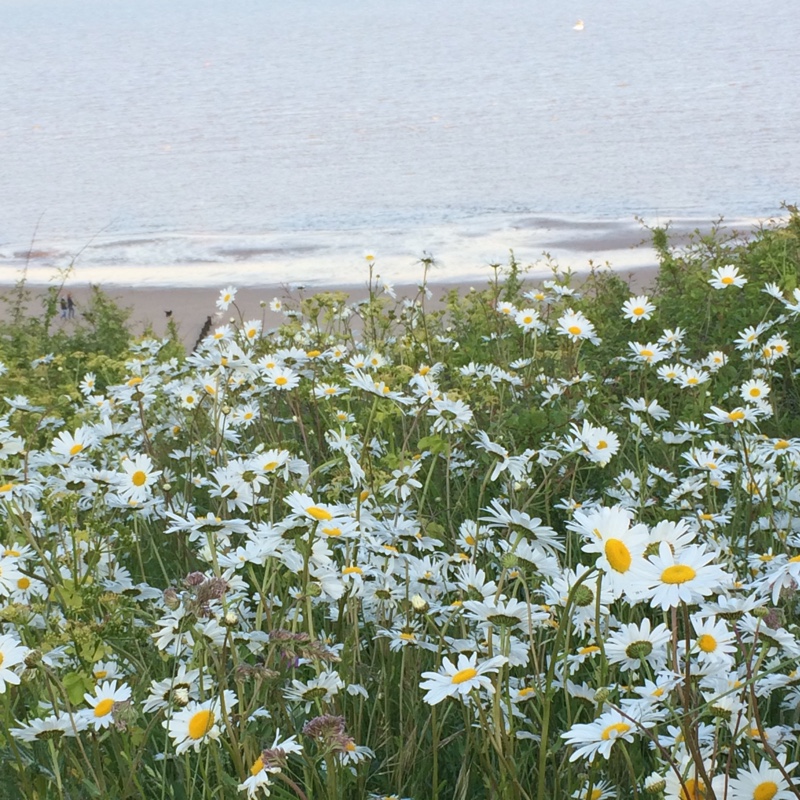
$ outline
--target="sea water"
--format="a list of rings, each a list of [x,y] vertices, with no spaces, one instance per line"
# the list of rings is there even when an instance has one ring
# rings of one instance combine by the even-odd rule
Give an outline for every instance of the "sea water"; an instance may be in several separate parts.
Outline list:
[[[647,237],[638,220],[687,228],[707,225],[720,215],[741,226],[781,214],[781,203],[800,200],[800,47],[800,13],[795,0],[574,0],[168,0],[0,0],[0,282],[15,281],[26,267],[30,279],[46,280],[72,264],[72,280],[125,284],[324,283],[361,280],[364,250],[375,251],[381,270],[395,280],[417,280],[420,258],[435,257],[440,280],[471,277],[507,260],[510,247],[522,261],[533,262],[549,253],[576,269],[592,258],[626,269],[653,260],[648,248],[629,248]]]

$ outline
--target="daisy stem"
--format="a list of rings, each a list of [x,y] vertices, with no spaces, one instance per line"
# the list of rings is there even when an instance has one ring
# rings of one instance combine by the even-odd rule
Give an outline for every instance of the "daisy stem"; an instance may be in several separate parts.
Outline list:
[[[54,742],[53,739],[48,739],[48,747],[50,754],[57,786],[59,796],[63,798],[64,794],[61,775],[60,768]]]
[[[551,687],[555,676],[555,669],[558,659],[551,657],[545,681],[544,694],[544,705],[541,723],[541,737],[538,762],[537,791],[536,796],[538,800],[543,800],[550,795],[546,782],[546,772],[550,716],[552,707]],[[562,616],[551,652],[556,653],[560,651],[562,640],[566,631],[571,630],[570,614],[577,591],[595,570],[596,566],[586,570],[575,582],[569,591]]]

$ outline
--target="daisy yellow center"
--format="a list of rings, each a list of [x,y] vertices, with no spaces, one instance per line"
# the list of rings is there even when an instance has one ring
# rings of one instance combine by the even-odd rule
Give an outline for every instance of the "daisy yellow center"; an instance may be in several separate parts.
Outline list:
[[[1,667],[4,661],[4,657],[2,653],[0,651],[0,665]]]
[[[708,653],[714,652],[717,648],[717,641],[711,634],[702,634],[698,640],[698,645],[701,651]]]
[[[331,395],[335,394],[337,390],[336,389],[335,387],[329,387],[325,389],[325,394]]]
[[[414,633],[402,632],[399,634],[399,638],[404,641],[413,641],[415,638]]]
[[[526,697],[533,693],[535,691],[533,687],[523,687],[519,692],[519,697]]]
[[[19,557],[21,554],[21,552],[17,550],[13,549],[6,549],[3,553],[4,556],[13,557]]]
[[[127,384],[129,387],[133,387],[141,383],[142,382],[142,378],[137,376],[138,377],[133,377],[129,380]]]
[[[264,465],[263,469],[265,470],[263,471],[272,471],[278,466],[278,462],[276,461],[271,461]]]
[[[69,453],[72,456],[76,455],[82,451],[84,447],[84,445],[80,443],[75,443],[70,449]]]
[[[198,740],[207,734],[211,729],[214,723],[214,715],[212,711],[204,709],[195,713],[191,718],[188,725],[188,734],[191,739]]]
[[[636,316],[640,316],[644,314],[646,310],[642,307],[640,306],[633,309],[633,314]]]
[[[204,388],[205,388],[209,395],[216,395],[216,389],[213,385],[209,384],[206,384]]]
[[[527,316],[523,318],[523,323],[526,324],[530,324],[533,322],[533,318],[531,316]]]
[[[598,788],[594,788],[588,800],[599,800],[602,796],[602,789]]]
[[[790,446],[788,441],[782,439],[775,442],[774,447],[775,450],[781,450],[786,449]]]
[[[419,375],[423,376],[427,375],[430,371],[430,367],[426,366],[421,366],[418,372]]]
[[[362,503],[363,502],[369,497],[369,491],[365,489],[361,491],[359,495],[359,499]]]
[[[17,581],[17,585],[20,590],[25,591],[30,587],[31,583],[30,579],[26,577],[22,577]]]
[[[713,520],[713,514],[707,513],[701,513],[699,516],[700,519],[705,521],[709,521]]]
[[[146,483],[147,477],[145,472],[141,470],[137,470],[132,474],[131,478],[132,482],[135,486],[140,487]]]
[[[321,521],[328,521],[332,519],[333,515],[325,509],[315,506],[310,506],[305,509],[307,514],[316,520]]]
[[[653,357],[654,354],[652,350],[646,348],[641,350],[640,351],[640,355],[645,358],[649,358]]]
[[[93,677],[97,680],[101,680],[106,677],[107,677],[107,670],[97,670],[93,672]]]
[[[111,698],[106,698],[97,703],[94,709],[94,716],[98,718],[106,716],[110,713],[115,701]]]
[[[754,387],[749,390],[749,395],[752,397],[759,397],[762,391],[758,388]]]
[[[343,569],[343,575],[356,574],[362,574],[363,570],[357,566],[348,566]]]
[[[728,285],[732,284],[734,282],[734,278],[733,278],[729,276],[724,276],[726,277],[721,278],[721,283]]]
[[[745,414],[742,410],[735,410],[728,414],[729,419],[733,421],[739,421],[745,418]]]
[[[600,652],[599,646],[595,645],[590,645],[582,648],[578,651],[579,655],[589,655],[595,653]]]
[[[689,566],[679,564],[668,567],[662,572],[661,579],[663,583],[670,584],[682,584],[696,578],[696,571]]]
[[[604,740],[608,740],[624,734],[630,730],[631,726],[623,722],[618,722],[607,726],[602,732],[600,737]]]
[[[685,782],[685,789],[681,789],[680,796],[680,800],[705,800],[707,794],[704,782],[702,780],[689,778]]]
[[[580,334],[582,330],[579,326],[575,325],[573,325],[568,328],[568,332],[573,335],[578,335]]]
[[[256,336],[257,332],[258,331],[254,328],[250,328],[247,332],[247,334],[248,338],[252,338]]]
[[[753,800],[772,800],[778,791],[778,787],[776,783],[771,781],[764,781],[757,785],[753,792]]]
[[[628,548],[621,540],[612,538],[605,543],[605,555],[611,567],[617,572],[623,573],[628,571],[632,562],[632,557]]]
[[[789,561],[791,563],[796,563],[800,562],[800,555],[790,558]]]
[[[276,385],[280,386],[284,386],[288,383],[288,379],[287,378],[283,376],[278,376],[275,381]]]
[[[337,527],[328,527],[322,529],[322,532],[327,535],[332,537],[336,537],[341,536],[342,532],[341,528]]]
[[[232,299],[232,295],[229,293],[225,293],[222,298],[224,303],[230,303]]]
[[[250,772],[251,776],[255,776],[263,770],[264,766],[263,760],[260,756],[253,764],[251,768],[250,767]]]
[[[695,385],[699,382],[698,378],[694,377],[691,377],[687,379],[687,383],[691,385]]]
[[[604,440],[600,440],[596,445],[596,449],[600,450],[605,449],[608,447],[608,443]]]
[[[452,683],[458,685],[470,680],[478,674],[476,669],[469,667],[470,668],[463,669],[455,673],[452,677]]]
[[[664,693],[664,689],[661,687],[656,688],[651,694],[655,697],[662,697]]]
[[[308,351],[306,355],[310,358],[315,358],[321,355],[321,351],[316,349],[311,349],[313,350]]]

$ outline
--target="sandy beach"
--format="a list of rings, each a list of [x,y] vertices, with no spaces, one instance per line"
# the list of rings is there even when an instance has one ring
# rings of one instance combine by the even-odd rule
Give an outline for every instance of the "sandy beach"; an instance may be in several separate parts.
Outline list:
[[[298,307],[301,300],[324,291],[341,291],[346,293],[351,304],[367,297],[367,285],[317,286],[276,285],[238,286],[232,282],[237,290],[235,302],[226,312],[220,313],[215,304],[221,287],[144,287],[113,285],[103,287],[107,294],[121,306],[130,310],[129,324],[137,336],[150,328],[156,336],[166,335],[169,319],[174,320],[185,345],[191,349],[209,316],[216,326],[237,318],[262,320],[266,329],[277,326],[284,318],[282,314],[271,311],[270,304],[274,299],[280,299],[287,308]],[[60,289],[63,296],[72,295],[75,305],[75,318],[64,320],[58,317],[54,324],[68,328],[82,321],[82,312],[88,307],[92,286],[69,281]],[[482,289],[488,285],[488,273],[485,281],[429,283],[431,308],[437,307],[452,288],[466,294],[471,288]],[[654,284],[657,269],[650,267],[617,273],[631,285],[632,291],[645,291]],[[41,300],[47,288],[43,285],[28,283],[31,298],[28,308],[28,315],[40,314]],[[416,297],[420,289],[415,284],[396,284],[392,287],[398,300]],[[549,273],[538,272],[524,275],[525,284],[533,287],[553,276]],[[0,297],[9,298],[13,289],[13,285],[0,285]],[[0,318],[8,318],[7,303],[0,304]],[[583,275],[577,271],[573,279],[579,283]]]

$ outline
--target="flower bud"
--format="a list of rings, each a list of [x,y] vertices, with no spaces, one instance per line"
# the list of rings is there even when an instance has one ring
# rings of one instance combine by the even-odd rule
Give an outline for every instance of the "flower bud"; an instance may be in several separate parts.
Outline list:
[[[419,594],[415,594],[411,599],[412,606],[416,612],[421,613],[426,613],[429,609],[429,605],[427,601]]]

